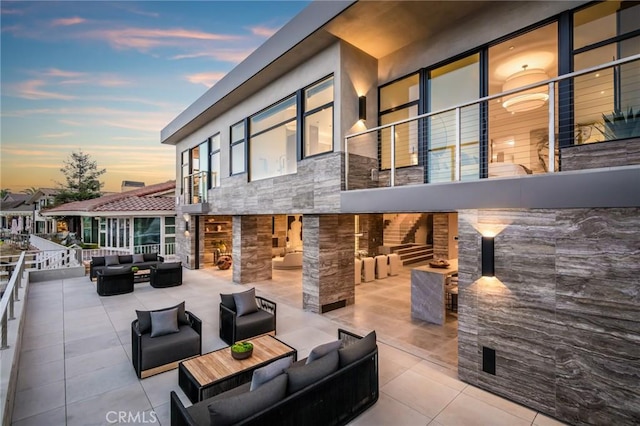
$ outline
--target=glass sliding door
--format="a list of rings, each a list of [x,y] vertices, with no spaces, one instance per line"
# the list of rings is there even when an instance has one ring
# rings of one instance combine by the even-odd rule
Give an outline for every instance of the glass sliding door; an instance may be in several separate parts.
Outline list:
[[[429,111],[434,112],[447,109],[459,104],[477,99],[480,95],[480,54],[475,54],[430,71],[429,75],[428,102]],[[455,151],[457,130],[456,113],[454,109],[431,116],[428,120],[428,182],[447,182],[455,180]],[[479,143],[480,139],[479,124],[479,104],[460,109],[459,127],[460,139],[460,180],[471,180],[479,178]]]

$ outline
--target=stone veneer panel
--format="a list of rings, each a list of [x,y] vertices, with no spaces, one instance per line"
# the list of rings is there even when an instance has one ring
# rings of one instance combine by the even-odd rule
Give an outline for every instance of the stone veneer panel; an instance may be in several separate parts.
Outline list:
[[[449,259],[449,213],[437,213],[433,215],[433,251],[435,259]]]
[[[361,251],[365,251],[372,256],[378,254],[378,247],[383,244],[383,227],[384,223],[383,214],[361,214],[359,217],[360,225],[363,235],[359,239],[359,248]]]
[[[240,284],[264,280],[268,280],[272,278],[272,265],[271,261],[272,245],[272,220],[271,216],[233,216],[233,281]]]
[[[633,139],[616,140],[580,145],[575,145],[563,148],[562,151],[561,170],[566,171],[590,169],[596,168],[632,165],[640,164],[640,138]]]
[[[353,278],[354,258],[354,215],[304,215],[303,238],[304,249],[303,262],[303,308],[317,313],[322,312],[322,306],[344,300],[347,305],[355,303],[355,286]]]
[[[572,424],[637,424],[640,417],[640,354],[638,350],[640,338],[640,249],[640,208],[623,209],[525,210],[467,210],[459,214],[459,252],[460,274],[459,317],[459,376],[462,380],[502,395]],[[482,233],[495,232],[495,278],[480,278],[480,238]],[[482,346],[496,349],[496,376],[482,372]]]

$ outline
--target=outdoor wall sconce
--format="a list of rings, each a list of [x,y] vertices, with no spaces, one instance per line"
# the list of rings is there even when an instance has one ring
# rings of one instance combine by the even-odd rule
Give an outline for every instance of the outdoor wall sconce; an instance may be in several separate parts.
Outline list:
[[[482,239],[481,252],[482,256],[481,265],[482,271],[481,275],[487,277],[494,277],[494,237],[487,237],[483,236]]]
[[[188,213],[184,213],[186,214],[183,214],[183,218],[185,221],[185,236],[188,236],[189,234],[189,224],[190,216]]]
[[[358,106],[359,104],[359,120],[366,120],[366,96],[360,96],[358,100],[359,101]]]

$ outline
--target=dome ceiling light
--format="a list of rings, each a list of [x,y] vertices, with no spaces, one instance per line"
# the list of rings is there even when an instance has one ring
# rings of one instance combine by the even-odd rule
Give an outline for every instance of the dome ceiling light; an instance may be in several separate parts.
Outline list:
[[[545,104],[549,97],[545,86],[541,86],[509,95],[503,97],[502,106],[508,111],[512,113],[530,111],[541,107]],[[549,77],[543,69],[527,69],[528,65],[523,65],[523,70],[516,73],[507,78],[502,87],[502,91],[504,92],[533,84],[547,80]]]

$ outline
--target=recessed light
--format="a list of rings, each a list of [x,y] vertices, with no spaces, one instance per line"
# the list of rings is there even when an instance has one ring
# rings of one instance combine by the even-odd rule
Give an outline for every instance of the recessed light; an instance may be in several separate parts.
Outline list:
[[[597,78],[601,75],[598,73],[596,73],[595,76]]]

